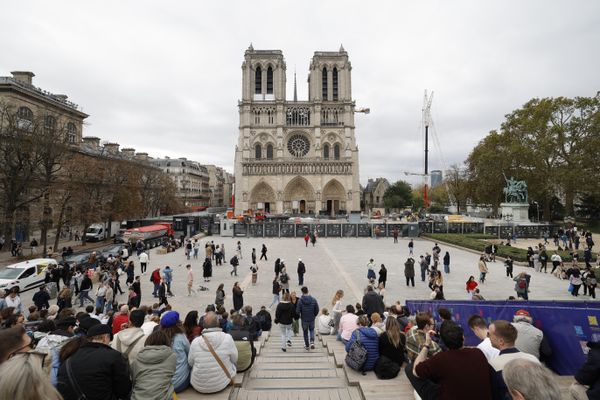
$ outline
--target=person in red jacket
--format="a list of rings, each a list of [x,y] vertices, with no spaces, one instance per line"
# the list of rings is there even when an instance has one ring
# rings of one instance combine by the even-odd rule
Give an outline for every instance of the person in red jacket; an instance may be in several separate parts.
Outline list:
[[[119,313],[114,316],[112,326],[112,331],[113,335],[115,335],[120,331],[123,329],[123,325],[129,323],[129,319],[128,315],[129,311],[129,307],[126,305],[122,305],[119,311]]]
[[[158,297],[158,293],[160,286],[161,279],[160,268],[156,268],[152,273],[151,276],[150,281],[154,284],[153,297]]]

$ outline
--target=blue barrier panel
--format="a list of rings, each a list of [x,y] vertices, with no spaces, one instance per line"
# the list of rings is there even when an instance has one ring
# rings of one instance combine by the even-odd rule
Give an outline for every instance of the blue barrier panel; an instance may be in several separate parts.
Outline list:
[[[524,309],[528,311],[533,319],[536,327],[542,330],[552,348],[553,354],[549,362],[549,366],[560,375],[574,375],[586,359],[587,349],[586,345],[587,341],[600,341],[600,303],[593,302],[559,301],[423,301],[409,300],[405,303],[412,313],[419,311],[430,311],[438,319],[437,309],[442,307],[448,308],[451,312],[454,320],[464,328],[465,346],[476,346],[480,340],[474,335],[468,326],[467,321],[471,315],[477,314],[483,317],[488,323],[494,320],[501,319],[512,322],[516,310]]]

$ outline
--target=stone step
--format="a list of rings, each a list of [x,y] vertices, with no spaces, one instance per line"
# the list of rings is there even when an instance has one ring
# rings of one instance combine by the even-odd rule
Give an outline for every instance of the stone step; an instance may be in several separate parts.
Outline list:
[[[257,362],[254,364],[263,363],[261,362],[270,363],[284,362],[289,363],[316,363],[329,362],[330,358],[325,354],[319,354],[313,353],[306,355],[301,355],[301,356],[294,354],[280,353],[285,355],[283,356],[273,354],[267,355],[261,355],[259,360],[257,357]]]
[[[237,388],[233,390],[229,399],[232,400],[363,400],[359,389],[355,387],[350,387],[330,389],[316,389],[306,386],[300,391],[296,389],[278,388],[271,390],[249,390],[245,388]],[[309,381],[304,383],[309,385]]]
[[[292,370],[284,369],[252,369],[249,374],[249,378],[254,379],[264,379],[268,378],[277,379],[282,379],[286,378],[293,379],[316,378],[346,378],[342,369],[333,369],[329,367],[318,369],[314,368],[310,369],[290,369]]]
[[[245,389],[261,390],[270,389],[289,390],[293,389],[302,391],[308,388],[317,389],[329,389],[344,388],[348,386],[347,380],[345,378],[337,377],[313,379],[309,377],[305,377],[301,378],[259,378],[249,379],[244,385]]]
[[[332,369],[333,367],[331,361],[321,362],[297,363],[284,361],[276,362],[266,362],[258,357],[253,365],[252,370],[298,370],[300,371],[305,370],[328,369]]]

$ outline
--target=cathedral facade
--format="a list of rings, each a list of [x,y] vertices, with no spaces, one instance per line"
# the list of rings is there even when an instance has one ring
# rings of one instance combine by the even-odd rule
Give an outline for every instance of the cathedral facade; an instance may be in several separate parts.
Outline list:
[[[262,210],[269,213],[318,214],[334,215],[360,211],[360,196],[358,158],[354,121],[355,104],[351,96],[351,65],[346,51],[342,47],[337,52],[315,52],[310,63],[308,81],[308,101],[297,101],[295,77],[293,100],[286,100],[286,66],[282,50],[255,50],[251,45],[245,52],[242,68],[242,99],[239,103],[239,135],[235,155],[235,213],[240,214],[247,210]]]

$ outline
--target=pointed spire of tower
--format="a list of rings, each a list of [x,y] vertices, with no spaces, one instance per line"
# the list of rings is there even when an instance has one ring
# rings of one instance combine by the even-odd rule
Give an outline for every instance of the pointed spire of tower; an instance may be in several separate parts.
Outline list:
[[[345,50],[342,44],[340,46],[339,52],[345,52]]]
[[[254,50],[252,42],[251,42],[248,48],[249,51],[253,51]]]
[[[296,71],[294,71],[294,90],[293,101],[296,102],[297,102],[297,86],[296,75]]]

